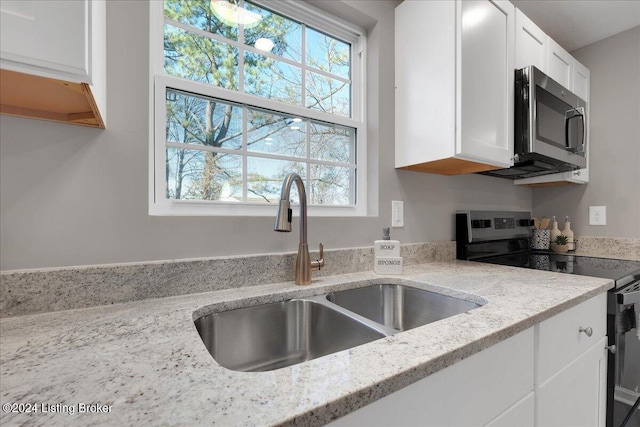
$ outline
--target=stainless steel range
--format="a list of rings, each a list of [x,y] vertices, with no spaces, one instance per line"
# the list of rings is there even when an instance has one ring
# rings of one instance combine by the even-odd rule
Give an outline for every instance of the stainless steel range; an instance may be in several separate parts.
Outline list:
[[[640,427],[640,350],[640,261],[634,261],[578,256],[571,254],[558,254],[547,251],[533,251],[528,248],[533,223],[530,212],[492,211],[458,211],[456,215],[456,228],[457,258],[459,259],[541,270],[613,279],[616,286],[608,292],[607,322],[609,346],[607,389],[607,427]]]

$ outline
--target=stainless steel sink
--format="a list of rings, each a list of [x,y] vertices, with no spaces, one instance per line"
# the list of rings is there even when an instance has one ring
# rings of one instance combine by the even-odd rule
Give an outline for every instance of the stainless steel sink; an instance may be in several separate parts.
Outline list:
[[[383,325],[399,331],[403,331],[427,324],[477,308],[480,304],[412,287],[392,284],[381,284],[327,294],[327,299],[337,305]]]
[[[248,372],[273,370],[357,346],[384,337],[384,334],[334,309],[313,300],[298,299],[276,303],[272,303],[211,314],[198,318],[194,323],[206,347],[217,362],[228,369]]]
[[[274,370],[347,349],[477,308],[480,304],[408,286],[389,284],[381,284],[305,298],[236,309],[202,316],[195,320],[195,326],[209,352],[220,365],[232,370],[249,372]]]

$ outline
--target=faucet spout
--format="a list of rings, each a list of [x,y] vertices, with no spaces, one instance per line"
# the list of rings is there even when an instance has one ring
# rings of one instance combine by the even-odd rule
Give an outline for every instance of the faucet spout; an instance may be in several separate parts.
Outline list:
[[[311,284],[311,270],[318,270],[325,265],[323,255],[323,247],[320,243],[320,259],[311,263],[307,241],[307,210],[306,193],[303,180],[297,173],[290,173],[285,178],[282,185],[281,196],[279,203],[274,230],[281,232],[291,232],[292,212],[289,202],[291,186],[295,182],[298,190],[300,209],[300,239],[296,263],[296,276],[295,281],[297,285],[306,285]]]

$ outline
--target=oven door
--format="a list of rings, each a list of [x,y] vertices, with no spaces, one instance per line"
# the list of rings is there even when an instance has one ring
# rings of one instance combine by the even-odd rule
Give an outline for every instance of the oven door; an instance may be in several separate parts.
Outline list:
[[[616,427],[620,425],[633,405],[640,396],[640,334],[638,330],[640,319],[640,281],[636,281],[610,294],[615,300],[615,305],[609,305],[609,322],[613,323],[609,328],[610,335],[609,344],[615,344],[615,351],[609,359],[609,363],[613,362],[613,366],[609,367],[609,396],[608,410],[613,412],[609,414],[607,426]]]

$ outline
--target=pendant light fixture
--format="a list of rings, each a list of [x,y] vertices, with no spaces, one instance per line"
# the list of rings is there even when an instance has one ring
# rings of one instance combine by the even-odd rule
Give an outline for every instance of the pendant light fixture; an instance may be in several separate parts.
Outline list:
[[[231,2],[224,0],[211,0],[210,5],[215,16],[227,25],[235,27],[240,24],[247,28],[255,26],[262,17],[261,15],[238,6],[237,1]]]

